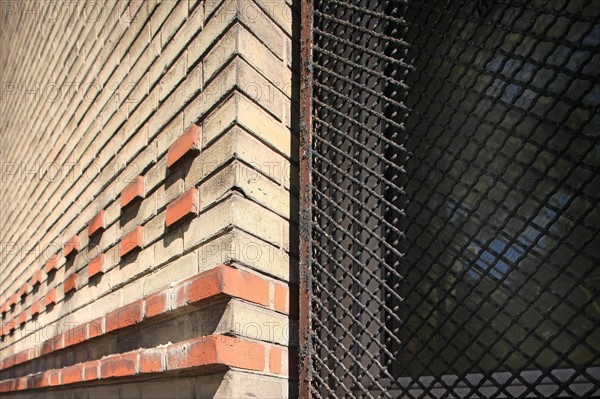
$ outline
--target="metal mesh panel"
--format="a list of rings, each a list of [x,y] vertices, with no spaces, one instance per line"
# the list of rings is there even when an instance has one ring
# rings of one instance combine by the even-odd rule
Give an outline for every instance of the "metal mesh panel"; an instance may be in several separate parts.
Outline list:
[[[309,306],[306,358],[310,393],[315,398],[442,397],[478,398],[529,397],[588,397],[600,395],[600,174],[600,84],[600,8],[598,3],[580,0],[497,1],[369,1],[315,0],[312,5],[312,111],[308,145],[310,181],[310,259],[306,267]]]

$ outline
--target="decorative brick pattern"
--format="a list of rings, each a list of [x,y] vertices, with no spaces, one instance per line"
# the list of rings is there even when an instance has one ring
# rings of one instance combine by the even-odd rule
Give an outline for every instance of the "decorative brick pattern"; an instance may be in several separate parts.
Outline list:
[[[8,58],[7,81],[93,81],[93,86],[82,85],[70,101],[40,101],[31,95],[23,102],[10,100],[0,104],[0,126],[0,140],[7,164],[52,165],[43,178],[24,182],[22,173],[7,174],[7,183],[0,188],[0,206],[10,210],[0,235],[4,242],[15,242],[21,248],[40,248],[25,254],[9,254],[1,271],[0,308],[2,319],[0,354],[0,392],[18,391],[16,397],[119,397],[110,388],[124,380],[131,387],[143,387],[149,380],[135,377],[158,373],[165,386],[181,375],[207,374],[240,369],[244,379],[256,378],[257,398],[287,392],[287,373],[272,362],[273,346],[286,351],[266,338],[244,339],[242,329],[228,336],[215,335],[142,348],[139,335],[129,333],[143,330],[145,342],[157,342],[165,323],[186,314],[207,314],[207,322],[220,317],[217,308],[226,307],[234,319],[245,320],[247,307],[268,320],[291,318],[296,277],[290,264],[289,225],[293,225],[291,179],[298,154],[293,154],[291,45],[292,23],[281,15],[294,15],[289,1],[270,6],[262,0],[227,0],[223,2],[149,0],[127,3],[127,17],[115,14],[121,7],[107,5],[99,20],[88,24],[81,6],[70,19],[58,21],[62,29],[37,29],[38,22],[28,13],[3,21],[19,52]],[[14,133],[22,128],[20,121],[28,121],[28,131],[36,136],[32,146],[22,146]],[[221,384],[220,397],[244,396],[234,382]],[[265,379],[279,388],[270,391],[263,389]],[[49,179],[56,168],[66,174]],[[14,67],[16,59],[32,68]],[[105,354],[102,345],[111,345]]]
[[[179,371],[194,368],[206,368],[218,366],[234,367],[247,370],[258,371],[264,371],[266,362],[265,355],[267,351],[265,345],[257,342],[251,342],[244,339],[222,335],[211,335],[169,345],[160,349],[142,349],[121,354],[107,356],[98,361],[92,361],[81,363],[55,370],[50,370],[27,376],[0,381],[0,393],[24,390],[30,387],[41,388],[54,387],[86,381],[102,380],[112,378],[133,377],[139,375],[169,371]],[[166,355],[166,364],[162,361]]]
[[[91,278],[99,274],[103,274],[105,271],[106,254],[102,253],[90,261],[88,265],[88,278]]]
[[[168,148],[167,159],[167,167],[171,167],[186,154],[193,151],[199,151],[201,147],[201,129],[197,124],[193,124]]]
[[[58,269],[59,259],[58,255],[56,254],[52,254],[45,264],[45,273],[47,274],[54,271]]]
[[[145,180],[144,176],[136,176],[122,191],[120,196],[121,200],[121,207],[124,208],[135,200],[138,199],[145,198]]]
[[[166,214],[166,226],[171,226],[185,217],[191,215],[197,215],[199,211],[199,205],[198,190],[195,188],[191,188],[179,197],[171,202],[167,207]]]
[[[128,254],[129,252],[143,248],[144,230],[143,226],[138,226],[130,232],[124,236],[121,242],[120,247],[120,254],[122,257]]]
[[[30,283],[32,287],[37,285],[41,284],[43,277],[43,272],[42,270],[38,270],[36,271],[35,271],[30,279],[29,283]]]
[[[121,307],[107,314],[103,317],[77,326],[42,343],[39,349],[41,355],[48,353],[43,347],[50,347],[54,350],[83,342],[88,339],[92,339],[111,332],[132,326],[147,319],[162,315],[166,316],[173,312],[177,312],[190,305],[200,305],[212,299],[229,297],[242,299],[268,308],[270,300],[275,298],[269,298],[269,281],[245,271],[235,269],[229,266],[221,265],[177,284],[175,287],[153,294],[142,300]],[[32,360],[36,355],[22,357],[23,361],[17,361],[15,357],[24,355],[21,353],[12,358],[11,367],[22,362]],[[170,306],[170,297],[175,298],[175,302]],[[258,295],[253,291],[261,291],[265,293]],[[201,287],[207,288],[204,292]]]
[[[77,284],[78,274],[74,273],[65,278],[65,280],[63,286],[63,293],[66,294],[77,289]]]
[[[88,236],[92,236],[98,232],[99,232],[105,229],[106,225],[106,212],[105,210],[101,210],[93,217],[95,218],[91,219],[88,225]]]
[[[79,236],[76,235],[71,238],[65,243],[63,253],[64,257],[67,257],[72,254],[77,252],[80,248],[80,240]]]

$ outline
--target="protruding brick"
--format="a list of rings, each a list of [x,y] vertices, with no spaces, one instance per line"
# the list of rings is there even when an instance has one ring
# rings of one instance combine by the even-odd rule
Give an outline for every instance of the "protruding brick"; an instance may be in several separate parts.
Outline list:
[[[28,282],[25,282],[21,287],[19,291],[18,296],[21,298],[27,295],[28,291],[29,291],[29,287],[30,287]]]
[[[60,383],[60,370],[50,370],[48,373],[48,386],[58,386]]]
[[[164,369],[163,359],[164,355],[162,349],[150,349],[141,351],[140,356],[139,373],[151,373],[163,371]]]
[[[171,167],[186,154],[191,151],[199,151],[201,147],[201,129],[198,125],[192,124],[176,141],[172,143],[168,150],[167,159],[167,167]]]
[[[86,340],[87,338],[87,327],[89,326],[85,323],[68,329],[63,333],[64,337],[64,347],[66,347],[78,344]]]
[[[138,353],[128,353],[122,355],[110,356],[100,360],[100,376],[102,379],[116,377],[133,376],[136,372],[137,359]]]
[[[183,369],[208,365],[214,365],[218,364],[258,371],[263,371],[265,362],[265,353],[264,348],[260,343],[246,341],[239,338],[219,335],[213,335],[190,340],[182,343],[169,346],[167,354],[167,369],[172,370]]]
[[[257,276],[241,270],[235,269],[231,267],[222,267],[223,273],[223,292],[232,296],[242,298],[265,306],[269,306],[269,282]]]
[[[47,306],[51,304],[56,304],[57,302],[57,292],[56,288],[55,288],[51,290],[46,294],[44,302],[46,306]]]
[[[61,370],[62,378],[62,384],[68,384],[80,382],[83,380],[83,368],[81,364],[70,366],[65,368]]]
[[[17,293],[13,293],[15,294],[12,294],[9,301],[9,305],[11,306],[16,305],[19,301],[19,294]]]
[[[105,229],[106,225],[106,210],[100,210],[90,221],[88,225],[88,236],[92,236],[96,233],[101,231]]]
[[[35,271],[30,279],[30,284],[32,287],[37,285],[40,284],[41,284],[43,277],[43,272],[42,270],[38,270],[36,271]]]
[[[98,379],[98,367],[99,361],[91,361],[83,364],[84,370],[83,375],[84,373],[84,381],[87,381],[94,380]]]
[[[17,323],[20,325],[22,325],[26,323],[27,319],[27,312],[28,311],[24,310],[17,316]]]
[[[106,315],[106,333],[138,323],[143,319],[143,304],[140,300],[130,304],[116,310]]]
[[[168,227],[174,224],[189,215],[197,215],[199,211],[199,202],[198,191],[195,187],[190,189],[167,205],[166,218],[166,226]]]
[[[32,317],[39,314],[41,311],[41,300],[38,300],[33,303],[30,308],[31,315]]]
[[[63,293],[66,294],[70,292],[78,289],[77,284],[78,273],[73,273],[67,277],[66,278],[63,285]]]
[[[47,261],[45,265],[45,273],[47,274],[54,271],[58,269],[59,258],[58,254],[53,254]]]
[[[289,291],[287,286],[279,283],[275,283],[274,290],[274,310],[285,313],[289,313]]]
[[[92,278],[94,276],[98,274],[105,273],[106,254],[102,253],[101,253],[88,264],[88,278]]]
[[[45,341],[44,341],[42,345],[40,350],[40,354],[43,356],[48,354],[52,352],[54,349],[54,341],[53,339],[49,339]]]
[[[269,306],[269,285],[268,281],[244,271],[239,270],[229,266],[221,265],[184,281],[178,284],[175,288],[175,306],[179,307],[189,303],[192,304],[217,295],[223,294],[245,299],[265,306]]]
[[[123,237],[121,241],[120,248],[120,253],[121,257],[134,250],[143,248],[143,239],[144,235],[143,233],[144,229],[143,226],[138,226]]]
[[[88,338],[91,339],[101,335],[104,334],[104,317],[100,317],[100,318],[93,320],[88,323]]]
[[[208,298],[222,294],[222,266],[212,269],[179,283],[174,289],[175,306],[179,307],[198,302]]]
[[[288,375],[289,364],[287,354],[287,350],[281,349],[283,348],[273,346],[270,350],[269,357],[269,369],[271,373]]]
[[[121,207],[124,208],[134,200],[137,198],[145,198],[145,180],[144,176],[137,176],[122,190],[120,198],[121,198]]]
[[[67,257],[72,254],[80,250],[80,239],[78,235],[75,235],[65,243],[64,247],[63,252],[64,257]]]
[[[148,296],[145,300],[145,317],[153,317],[157,315],[161,314],[169,310],[168,307],[168,296],[166,292],[159,292]]]

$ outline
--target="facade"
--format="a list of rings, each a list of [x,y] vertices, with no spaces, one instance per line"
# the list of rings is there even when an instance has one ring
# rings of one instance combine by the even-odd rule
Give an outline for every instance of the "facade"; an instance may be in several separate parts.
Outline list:
[[[600,6],[585,0],[504,1],[500,0],[211,0],[25,1],[1,0],[0,213],[0,398],[489,398],[600,397],[600,145]]]
[[[1,397],[106,398],[129,397],[293,397],[296,377],[290,371],[290,353],[297,344],[297,256],[291,246],[297,211],[296,190],[297,153],[293,97],[292,5],[290,1],[194,1],[2,2],[2,92],[1,115],[2,202],[1,333],[0,393]]]

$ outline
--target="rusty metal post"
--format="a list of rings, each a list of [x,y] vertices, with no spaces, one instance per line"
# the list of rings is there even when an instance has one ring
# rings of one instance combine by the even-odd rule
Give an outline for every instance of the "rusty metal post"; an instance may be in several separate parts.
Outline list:
[[[312,155],[311,151],[312,103],[312,47],[313,25],[313,0],[301,0],[301,49],[300,72],[301,76],[300,89],[300,161],[299,169],[300,173],[299,182],[300,212],[299,235],[300,249],[299,253],[300,259],[300,304],[299,325],[300,329],[299,340],[300,347],[299,394],[300,398],[307,399],[312,397],[310,390],[311,378],[311,354],[312,350],[310,336],[310,298],[311,260],[312,180],[311,175]]]

